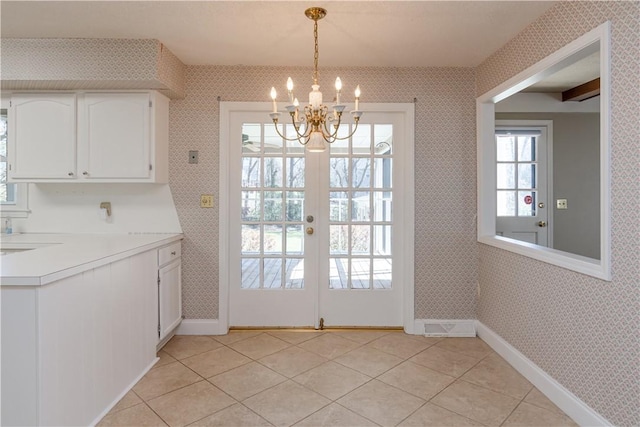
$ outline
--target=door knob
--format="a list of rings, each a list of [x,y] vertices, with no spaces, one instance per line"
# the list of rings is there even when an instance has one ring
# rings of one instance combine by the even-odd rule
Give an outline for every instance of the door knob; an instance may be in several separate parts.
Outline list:
[[[544,221],[540,221],[536,224],[540,227],[546,227],[547,223]]]
[[[306,232],[308,235],[312,235],[314,233],[314,229],[312,227],[308,227],[306,228]]]
[[[314,221],[314,217],[312,215],[308,215],[306,218],[306,220],[308,223],[312,223]]]

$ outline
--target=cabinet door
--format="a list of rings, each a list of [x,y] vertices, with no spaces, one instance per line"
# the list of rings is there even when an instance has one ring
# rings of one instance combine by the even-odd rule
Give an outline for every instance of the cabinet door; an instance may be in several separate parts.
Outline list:
[[[182,315],[181,272],[181,260],[179,259],[159,269],[159,305],[160,335],[159,340],[161,340],[169,333],[180,323]]]
[[[10,169],[9,174],[10,179],[40,178],[63,179],[75,179],[76,169],[76,94],[54,94],[16,94],[12,96],[9,114],[9,148],[8,152]]]
[[[80,99],[79,124],[79,160],[78,171],[85,179],[145,179],[150,177],[151,160],[150,147],[150,98],[148,93],[87,93]]]

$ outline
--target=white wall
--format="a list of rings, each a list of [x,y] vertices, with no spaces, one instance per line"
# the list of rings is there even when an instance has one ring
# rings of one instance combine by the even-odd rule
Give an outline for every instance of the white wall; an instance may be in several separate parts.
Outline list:
[[[31,212],[27,219],[13,219],[14,232],[63,233],[182,233],[169,185],[165,184],[78,184],[64,183],[62,184],[29,184],[29,200],[28,207]],[[112,216],[106,221],[99,217],[99,204],[108,201],[112,207]]]

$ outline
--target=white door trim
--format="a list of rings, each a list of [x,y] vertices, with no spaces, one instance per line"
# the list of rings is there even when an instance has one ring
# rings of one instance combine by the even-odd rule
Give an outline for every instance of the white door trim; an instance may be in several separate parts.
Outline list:
[[[219,199],[218,203],[219,215],[219,274],[218,278],[219,288],[218,325],[220,333],[226,333],[229,327],[229,264],[230,260],[229,251],[230,231],[229,174],[230,151],[226,142],[229,140],[230,130],[229,122],[231,113],[236,111],[251,112],[264,112],[266,117],[272,106],[270,102],[220,102],[220,112],[219,123],[220,127],[219,150]],[[403,272],[403,308],[404,330],[408,333],[413,333],[414,327],[414,215],[415,197],[413,168],[406,168],[408,172],[403,175],[405,206],[404,214],[405,234],[403,238],[403,246],[404,257],[400,266]],[[382,103],[369,103],[364,106],[366,110],[380,112],[399,112],[404,113],[404,123],[406,135],[406,147],[403,163],[407,165],[414,165],[414,104]],[[278,107],[284,109],[284,103]],[[352,106],[347,105],[347,111]]]

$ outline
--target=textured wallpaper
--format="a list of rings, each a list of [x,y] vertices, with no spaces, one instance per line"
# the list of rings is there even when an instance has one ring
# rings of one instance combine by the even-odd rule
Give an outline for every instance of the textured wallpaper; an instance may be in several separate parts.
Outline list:
[[[479,276],[482,291],[478,306],[478,318],[581,399],[615,425],[640,426],[640,258],[640,129],[640,2],[560,2],[477,68],[477,95],[484,93],[576,38],[608,20],[612,22],[611,113],[612,210],[612,282],[606,282],[495,248],[481,245],[480,250]]]
[[[344,83],[344,93],[351,93],[358,83],[362,89],[362,109],[366,110],[366,102],[412,102],[416,97],[415,162],[415,225],[415,318],[475,318],[477,270],[477,246],[475,242],[475,119],[474,70],[458,68],[320,68],[320,88],[331,88],[335,76],[339,75]],[[268,101],[271,85],[283,87],[289,74],[300,85],[311,84],[311,68],[190,66],[186,70],[185,99],[171,101],[170,111],[170,183],[185,236],[183,247],[183,297],[184,313],[187,318],[214,319],[218,317],[218,209],[202,209],[198,206],[200,194],[211,193],[218,199],[219,107],[217,97],[224,101]],[[187,164],[188,150],[200,150],[199,164]]]
[[[176,57],[157,40],[149,39],[10,39],[4,38],[0,42],[2,53],[1,73],[3,90],[72,90],[76,89],[103,90],[157,89],[172,98],[183,96],[184,66]]]

